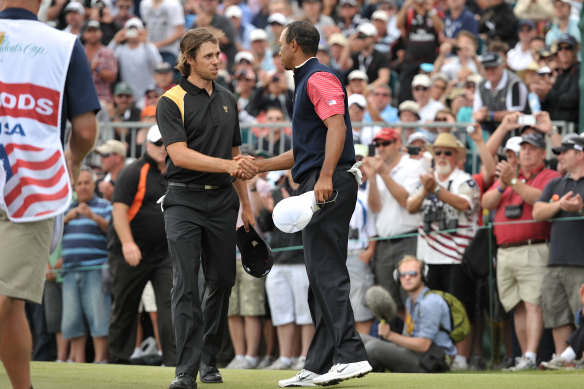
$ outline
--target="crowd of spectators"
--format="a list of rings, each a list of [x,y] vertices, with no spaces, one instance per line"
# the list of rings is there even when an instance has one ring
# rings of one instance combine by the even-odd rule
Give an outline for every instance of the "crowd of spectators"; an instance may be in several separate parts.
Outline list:
[[[427,287],[451,292],[464,303],[472,323],[471,336],[457,344],[452,369],[484,369],[482,342],[487,282],[463,271],[462,259],[480,226],[495,221],[498,295],[495,321],[514,324],[505,337],[515,336],[519,345],[515,353],[510,342],[505,343],[508,359],[501,365],[517,370],[532,368],[541,360],[549,368],[572,366],[581,347],[572,342],[579,318],[584,248],[581,238],[569,246],[579,257],[567,260],[557,256],[565,234],[554,231],[582,231],[583,220],[549,223],[536,220],[581,216],[584,191],[579,183],[584,154],[584,143],[579,136],[579,32],[577,24],[582,2],[566,0],[520,0],[515,4],[501,0],[306,0],[300,1],[278,0],[134,0],[43,0],[39,19],[78,36],[84,45],[102,107],[98,120],[105,124],[90,166],[75,185],[77,199],[67,214],[62,259],[51,261],[46,282],[55,282],[54,268],[63,270],[63,324],[51,326],[60,341],[58,360],[85,361],[83,349],[87,333],[93,337],[96,363],[107,360],[107,329],[112,293],[101,287],[108,274],[93,269],[107,263],[106,232],[116,205],[114,189],[123,167],[146,152],[149,146],[148,127],[155,121],[157,99],[179,81],[176,65],[179,40],[188,28],[207,27],[221,38],[221,69],[218,81],[235,94],[248,152],[260,158],[290,150],[294,78],[281,64],[277,40],[289,21],[305,19],[313,23],[322,35],[317,57],[340,74],[349,95],[347,100],[357,152],[367,182],[362,186],[352,224],[348,266],[355,289],[350,293],[359,333],[375,334],[372,314],[364,304],[363,289],[374,283],[388,289],[398,306],[398,319],[390,325],[395,332],[403,325],[407,295],[392,275],[399,261],[406,255],[416,256],[428,265]],[[274,269],[265,280],[246,280],[247,274],[239,272],[229,310],[229,329],[235,352],[230,368],[301,368],[313,330],[307,310],[307,283],[301,251],[293,249],[276,254]],[[298,236],[282,234],[270,222],[275,203],[293,194],[296,187],[288,172],[272,173],[247,182],[260,233],[276,248],[301,245]],[[544,328],[553,329],[554,356],[538,352]],[[560,199],[549,185],[570,185],[571,195]],[[542,284],[556,288],[553,297],[542,297]],[[559,281],[565,266],[572,275],[570,282]],[[555,299],[569,301],[559,310],[552,304]],[[143,122],[138,128],[130,128],[121,122]],[[65,339],[72,339],[70,352],[63,351]],[[560,209],[539,209],[558,201]],[[279,344],[279,355],[275,355],[275,337]],[[550,145],[559,157],[551,159]],[[88,265],[92,271],[77,270]]]

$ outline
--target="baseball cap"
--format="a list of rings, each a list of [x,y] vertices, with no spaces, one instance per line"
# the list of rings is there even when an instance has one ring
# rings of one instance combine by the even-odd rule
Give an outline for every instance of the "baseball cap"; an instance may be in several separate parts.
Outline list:
[[[541,66],[536,72],[537,74],[541,76],[550,74],[550,75],[552,74],[552,70],[547,66]]]
[[[420,118],[419,113],[419,105],[415,101],[409,100],[404,100],[398,107],[398,115],[402,113],[401,112],[405,111],[409,111],[413,113],[419,117],[417,118]]]
[[[371,18],[372,22],[374,20],[380,20],[387,23],[389,21],[389,17],[386,11],[382,10],[377,10],[372,14]]]
[[[101,5],[111,8],[112,4],[111,5],[111,0],[91,0],[91,7],[99,7],[101,2]]]
[[[300,231],[306,227],[310,221],[314,212],[319,209],[316,203],[316,199],[313,191],[309,191],[299,196],[292,196],[282,200],[274,207],[272,215],[273,220],[276,227],[283,232],[288,233],[292,233]]]
[[[64,10],[64,14],[68,13],[69,12],[74,12],[80,15],[84,16],[85,14],[85,10],[82,4],[81,3],[72,1],[68,3]]]
[[[243,78],[244,78],[247,80],[255,80],[255,74],[253,70],[248,68],[241,68],[236,74],[236,79]]]
[[[156,66],[155,71],[157,73],[168,73],[173,71],[172,65],[170,63],[166,62],[161,62]]]
[[[525,143],[528,143],[536,147],[540,148],[545,149],[546,147],[545,139],[540,135],[536,133],[532,133],[522,137],[520,144],[521,145]]]
[[[520,29],[522,26],[528,26],[532,29],[535,29],[536,27],[535,21],[527,19],[523,19],[519,21],[519,25]]]
[[[228,18],[234,18],[232,17],[238,18],[242,18],[243,14],[242,10],[241,9],[238,5],[232,5],[228,7],[227,8],[224,13],[224,16]]]
[[[365,80],[367,83],[369,80],[367,75],[364,71],[360,70],[354,70],[350,72],[348,76],[348,80],[351,81],[356,79]]]
[[[515,136],[508,139],[504,147],[504,151],[510,150],[514,152],[516,154],[518,154],[520,150],[520,145],[523,139],[519,136]]]
[[[485,67],[496,67],[502,64],[504,62],[503,61],[502,57],[498,54],[494,52],[489,52],[484,55],[481,59],[481,64]]]
[[[347,38],[341,33],[333,33],[329,38],[328,43],[330,47],[334,44],[340,45],[341,46],[345,46],[347,43]]]
[[[253,63],[254,61],[254,57],[252,53],[247,51],[241,51],[237,53],[234,60],[236,64],[240,63],[243,60],[245,60],[249,62],[249,63]]]
[[[340,0],[339,4],[341,7],[345,5],[349,5],[355,7],[357,4],[356,0]]]
[[[418,140],[420,140],[427,144],[428,140],[424,133],[420,132],[416,132],[412,134],[407,138],[407,146],[409,146],[414,142]]]
[[[348,106],[350,107],[354,104],[356,104],[362,108],[364,108],[367,106],[367,102],[364,96],[360,94],[351,94],[348,98]]]
[[[477,73],[473,73],[475,74],[470,74],[466,79],[467,82],[472,82],[476,85],[474,86],[478,86],[483,79],[481,75]]]
[[[152,105],[148,105],[142,109],[140,117],[141,119],[142,120],[148,117],[152,117],[156,116],[156,106]]]
[[[272,14],[271,14],[268,19],[268,23],[271,24],[275,23],[284,26],[286,25],[288,21],[286,16],[281,13],[277,12]]]
[[[96,147],[95,150],[99,155],[114,153],[124,156],[126,155],[126,146],[121,142],[117,140],[110,139],[100,146]]]
[[[418,86],[422,86],[428,88],[432,85],[432,82],[430,78],[425,74],[417,74],[413,79],[412,84],[412,88],[414,88]]]
[[[579,151],[584,151],[584,138],[581,137],[574,133],[570,133],[565,135],[562,142],[560,147],[556,147],[552,148],[553,153],[557,155],[564,151],[572,149]]]
[[[131,86],[127,83],[122,81],[122,82],[117,83],[114,89],[114,95],[126,94],[133,95],[133,92]]]
[[[271,249],[263,239],[258,234],[250,224],[249,231],[245,230],[244,226],[239,227],[236,231],[236,238],[237,246],[241,254],[242,266],[247,273],[257,278],[263,277],[269,273],[273,265],[273,255]]]
[[[566,33],[562,33],[558,38],[557,41],[557,45],[564,43],[564,44],[568,44],[574,48],[576,47],[578,43],[575,37],[570,34]]]
[[[358,157],[366,157],[368,154],[368,146],[362,144],[356,143],[354,145],[355,152],[355,156]]]
[[[450,93],[447,97],[448,100],[453,100],[457,98],[465,95],[466,91],[464,88],[453,88]]]
[[[264,29],[254,29],[250,34],[250,42],[258,41],[259,40],[263,40],[267,41],[268,40],[268,36]]]
[[[124,28],[126,29],[135,28],[140,30],[144,29],[144,27],[143,23],[140,19],[136,17],[133,17],[126,21],[125,25],[124,23]]]
[[[159,130],[159,129],[158,125],[154,125],[148,130],[147,137],[147,141],[153,143],[155,143],[162,139],[162,136]]]
[[[82,32],[85,32],[86,30],[93,29],[100,29],[100,25],[99,21],[91,19],[90,19],[86,21],[85,21],[82,28]]]
[[[369,37],[376,37],[378,32],[377,33],[377,28],[372,24],[367,22],[361,24],[357,27],[357,31]]]
[[[397,140],[399,137],[399,133],[394,129],[390,127],[385,127],[378,131],[373,139],[373,141],[379,140],[383,140],[390,141]]]
[[[128,83],[122,81],[122,82],[117,83],[114,89],[114,95],[126,94],[133,95],[133,91],[131,87]]]

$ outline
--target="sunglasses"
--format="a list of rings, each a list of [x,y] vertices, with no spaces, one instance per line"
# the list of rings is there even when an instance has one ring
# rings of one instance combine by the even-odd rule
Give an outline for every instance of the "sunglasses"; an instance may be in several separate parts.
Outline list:
[[[446,122],[447,120],[447,118],[443,117],[436,117],[435,120],[437,122]]]
[[[111,154],[112,153],[103,153],[99,155],[101,156],[100,157],[104,158],[108,158]]]
[[[154,145],[158,147],[164,146],[162,145],[164,144],[162,139],[161,139],[155,142],[150,142]]]
[[[388,146],[396,142],[395,141],[395,140],[391,141],[384,141],[376,142],[374,143],[376,148],[379,148],[381,146],[387,147]]]
[[[558,46],[558,52],[561,51],[571,51],[573,50],[573,46]]]
[[[419,87],[415,87],[414,90],[415,91],[426,91],[430,88],[425,87],[417,86]]]
[[[409,276],[413,278],[418,276],[419,272],[414,270],[410,271],[405,271],[399,272],[400,278],[404,278],[407,276]]]
[[[320,209],[331,206],[336,200],[338,196],[338,191],[339,190],[335,189],[333,191],[333,197],[329,198],[330,199],[323,201],[325,202],[316,202],[316,204]]]
[[[450,150],[437,150],[433,153],[437,156],[441,156],[443,153],[446,156],[452,156],[453,152]]]
[[[467,82],[466,84],[465,82],[465,87],[468,88],[475,88],[476,86],[474,82]]]
[[[377,96],[389,97],[391,95],[388,93],[383,93],[377,92],[372,95]]]

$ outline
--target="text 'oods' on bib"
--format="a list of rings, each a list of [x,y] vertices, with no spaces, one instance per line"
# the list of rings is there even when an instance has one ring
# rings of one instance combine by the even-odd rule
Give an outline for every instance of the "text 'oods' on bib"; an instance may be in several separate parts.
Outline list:
[[[69,205],[71,198],[71,188],[60,137],[62,104],[67,72],[76,36],[57,30],[37,21],[0,19],[0,208],[14,222],[26,222],[44,219],[63,213]]]

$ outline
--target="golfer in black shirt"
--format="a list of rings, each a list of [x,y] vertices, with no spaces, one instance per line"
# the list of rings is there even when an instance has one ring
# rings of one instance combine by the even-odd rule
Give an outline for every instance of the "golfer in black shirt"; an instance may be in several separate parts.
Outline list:
[[[180,43],[180,55],[177,67],[183,75],[179,85],[166,92],[159,101],[157,109],[157,120],[168,154],[165,174],[169,182],[163,205],[169,252],[173,266],[172,316],[178,356],[175,379],[168,388],[197,388],[195,377],[199,369],[201,382],[222,382],[222,378],[216,367],[216,357],[227,318],[228,302],[235,275],[235,230],[238,211],[241,202],[243,222],[246,228],[254,222],[245,184],[237,177],[250,178],[257,170],[250,156],[232,160],[240,154],[241,139],[236,101],[231,93],[214,82],[218,76],[220,51],[217,37],[204,27],[187,31]],[[202,311],[197,279],[201,259],[207,287]]]

